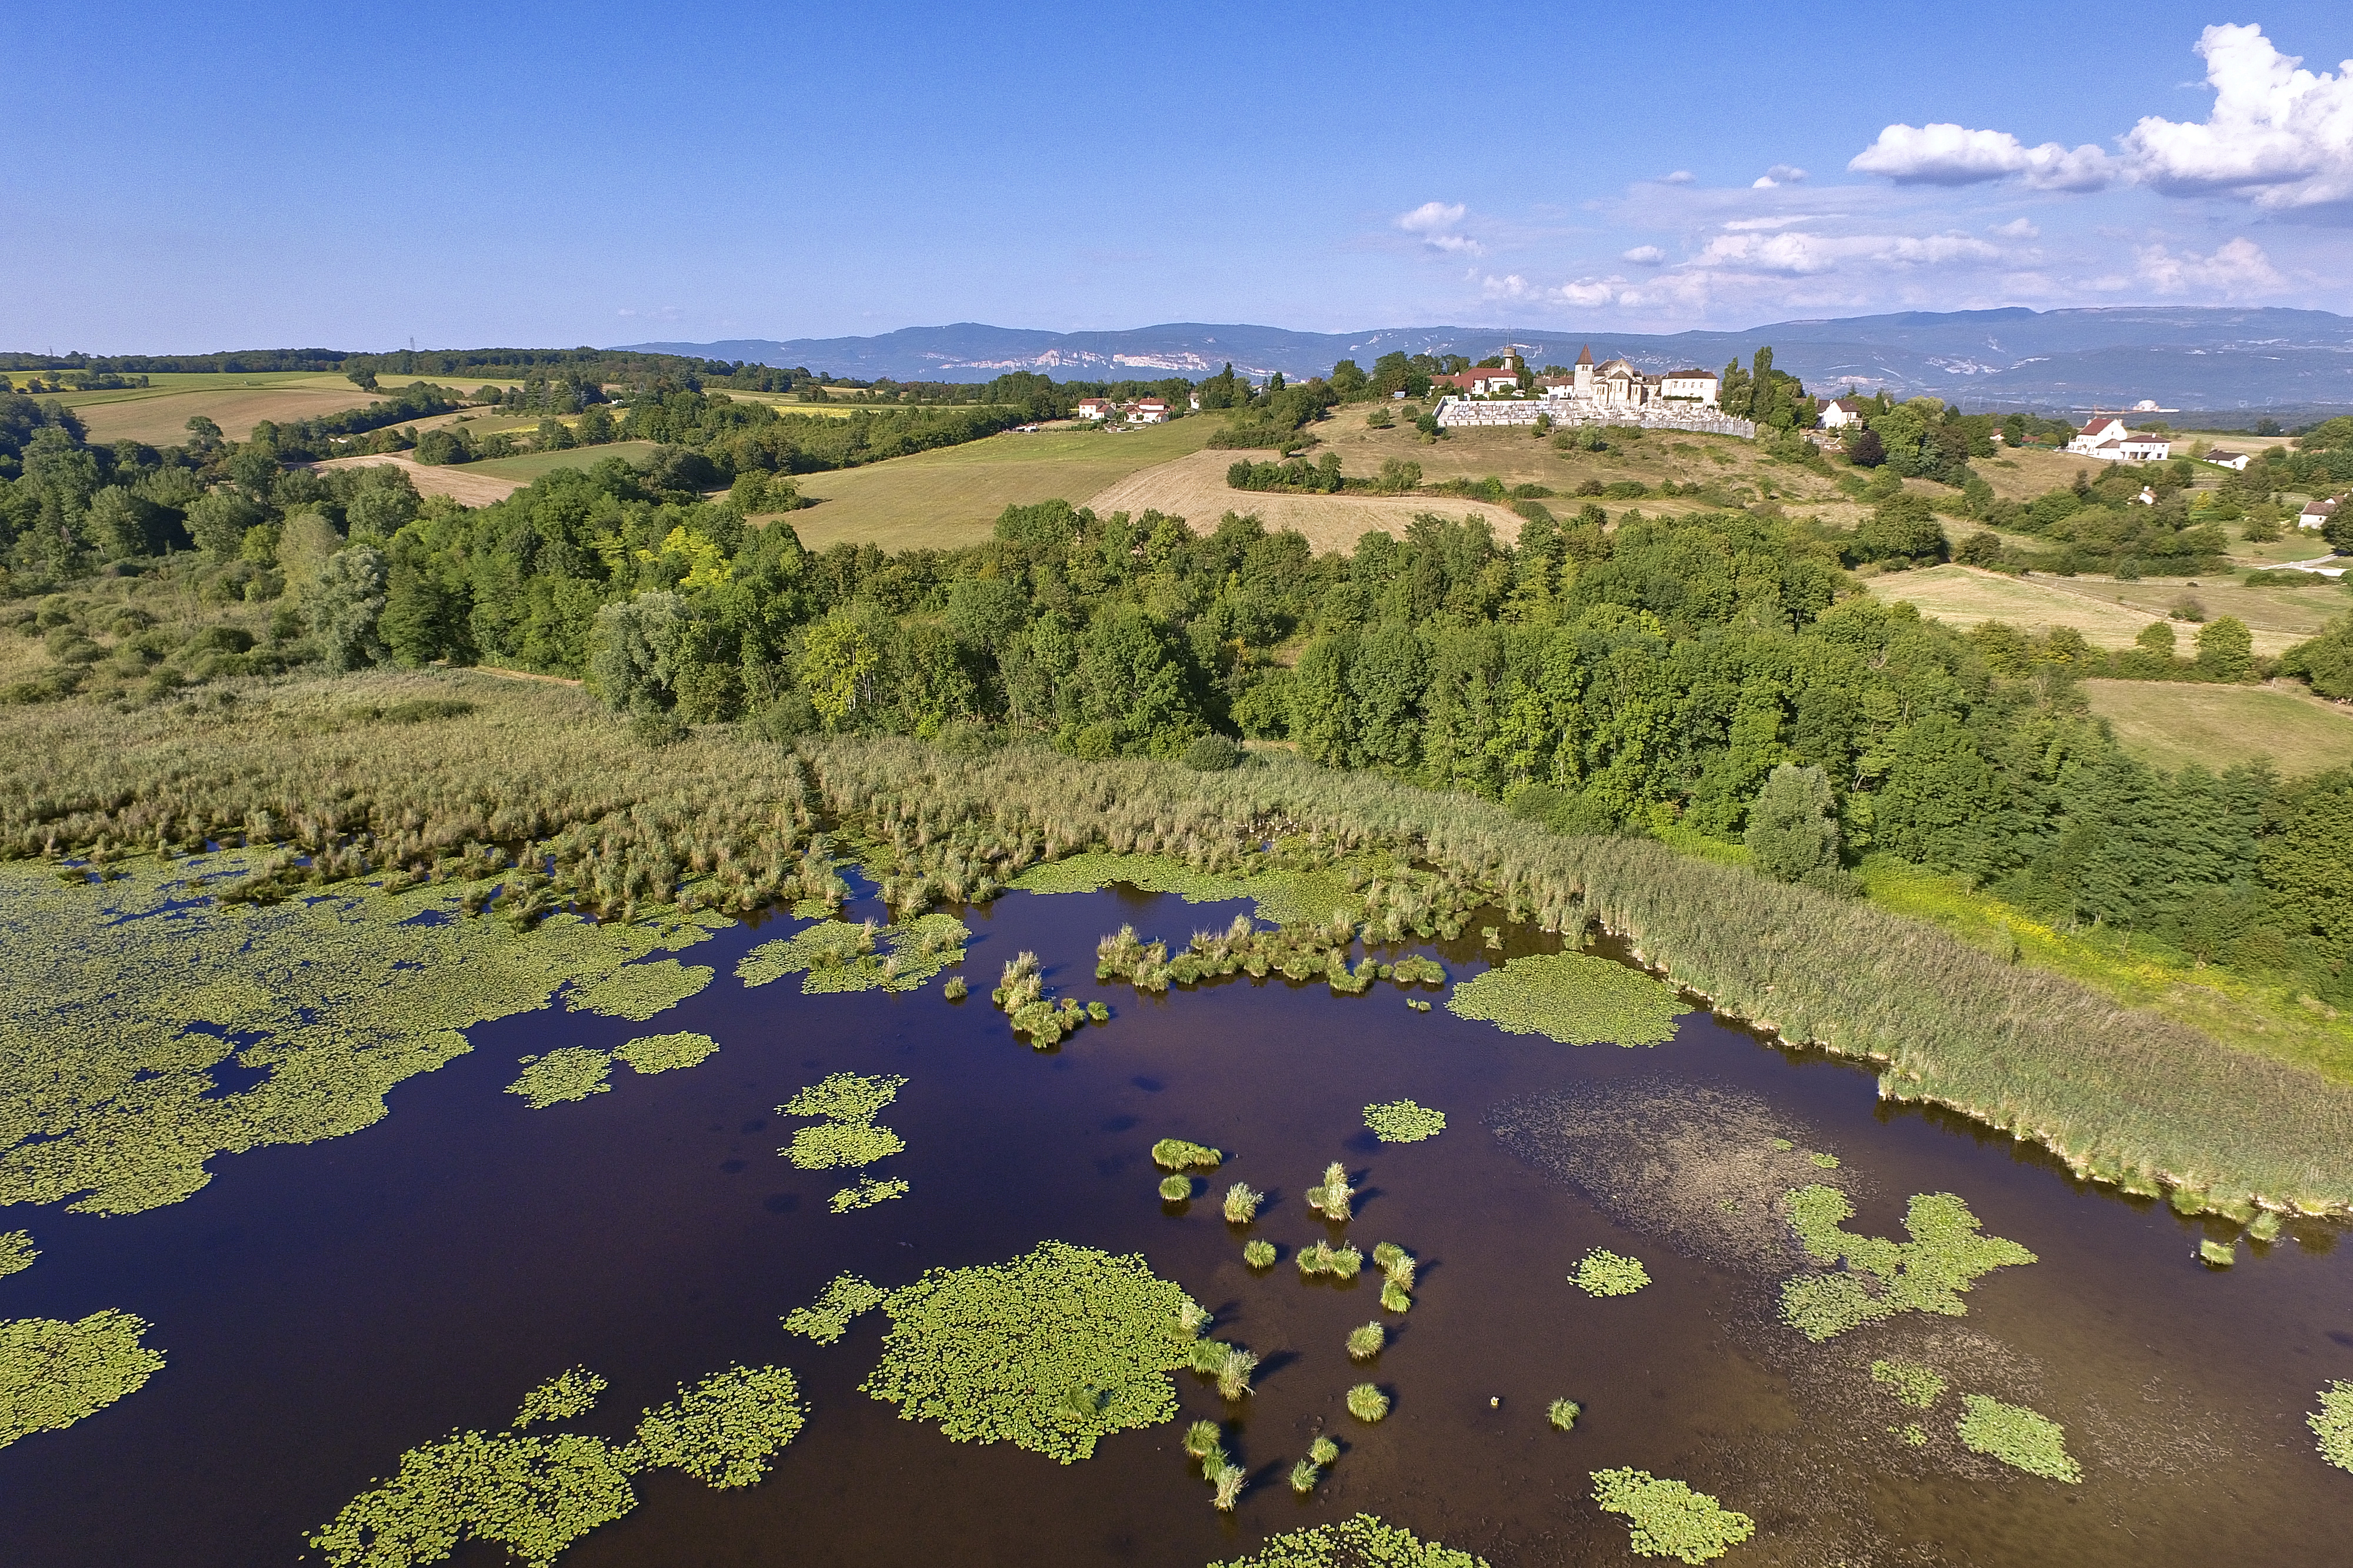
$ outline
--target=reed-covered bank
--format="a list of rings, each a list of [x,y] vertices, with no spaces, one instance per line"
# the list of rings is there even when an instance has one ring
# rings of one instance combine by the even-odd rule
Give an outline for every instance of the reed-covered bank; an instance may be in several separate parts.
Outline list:
[[[1559,931],[1614,931],[1674,982],[1789,1039],[1881,1063],[1883,1094],[1942,1104],[2052,1149],[2084,1175],[2247,1218],[2253,1205],[2353,1213],[2353,1089],[2108,1002],[2072,982],[2000,961],[1923,923],[1635,839],[1558,837],[1482,802],[1260,755],[1228,773],[1146,761],[1081,761],[1038,747],[959,753],[906,740],[803,739],[793,750],[715,726],[668,748],[647,748],[575,691],[469,675],[417,674],[254,685],[232,703],[117,712],[79,703],[0,711],[0,855],[121,857],[236,837],[285,845],[289,858],[260,895],[390,869],[410,877],[508,877],[492,911],[517,913],[565,898],[614,915],[681,900],[739,910],[832,891],[831,847],[814,837],[828,816],[908,914],[934,900],[985,900],[1028,867],[1088,849],[1157,854],[1228,877],[1280,862],[1296,873],[1350,856],[1398,868],[1385,884],[1314,879],[1383,938],[1454,925],[1479,900]],[[403,701],[449,700],[420,721],[390,718]]]

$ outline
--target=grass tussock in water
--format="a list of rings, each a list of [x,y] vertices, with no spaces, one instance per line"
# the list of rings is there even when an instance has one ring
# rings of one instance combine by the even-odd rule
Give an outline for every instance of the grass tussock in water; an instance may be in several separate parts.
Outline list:
[[[2065,1450],[2063,1427],[2030,1409],[1974,1394],[1964,1396],[1965,1412],[1956,1429],[1965,1447],[2030,1474],[2070,1484],[2082,1482],[2082,1468]]]
[[[1363,1255],[1351,1244],[1344,1243],[1337,1247],[1324,1241],[1318,1241],[1300,1250],[1296,1255],[1297,1266],[1303,1278],[1329,1275],[1343,1279],[1354,1279],[1362,1269]]]
[[[1381,1142],[1388,1143],[1409,1143],[1436,1136],[1446,1129],[1446,1118],[1443,1112],[1420,1106],[1410,1099],[1365,1107],[1365,1123]]]
[[[1223,1155],[1220,1151],[1182,1139],[1164,1138],[1152,1145],[1151,1155],[1155,1163],[1168,1171],[1183,1171],[1190,1169],[1215,1169],[1222,1163]]]
[[[1625,1518],[1630,1528],[1630,1547],[1637,1555],[1672,1557],[1683,1563],[1696,1564],[1714,1560],[1755,1534],[1755,1522],[1748,1515],[1722,1508],[1715,1497],[1695,1491],[1681,1481],[1655,1478],[1648,1472],[1630,1468],[1590,1472],[1595,1500],[1603,1510]]]
[[[65,1428],[138,1390],[164,1365],[164,1356],[142,1342],[150,1325],[135,1315],[109,1308],[72,1321],[40,1319],[0,1320],[0,1448],[37,1433]]]
[[[1089,1023],[1107,1022],[1110,1012],[1101,1003],[1082,1006],[1068,996],[1057,998],[1044,987],[1039,962],[1036,953],[1024,951],[1005,965],[998,985],[991,991],[992,1003],[1007,1015],[1015,1033],[1027,1036],[1035,1049],[1047,1050],[1064,1037]]]
[[[1421,1539],[1369,1513],[1359,1513],[1347,1520],[1311,1529],[1271,1535],[1250,1556],[1208,1564],[1207,1568],[1489,1568],[1484,1559]]]
[[[1346,1350],[1351,1360],[1365,1363],[1376,1358],[1386,1346],[1387,1331],[1379,1321],[1371,1321],[1351,1331],[1346,1339]]]
[[[1789,1226],[1813,1262],[1837,1268],[1791,1278],[1782,1286],[1782,1320],[1818,1343],[1857,1326],[1910,1310],[1960,1317],[1968,1310],[1960,1297],[1980,1277],[1998,1268],[2031,1264],[2037,1257],[2017,1242],[1979,1235],[1979,1224],[1963,1201],[1951,1194],[1916,1194],[1909,1202],[1906,1221],[1908,1242],[1859,1237],[1842,1228],[1855,1210],[1843,1193],[1817,1184],[1788,1193],[1785,1200]]]
[[[1172,1174],[1161,1180],[1158,1185],[1159,1195],[1164,1201],[1174,1203],[1189,1201],[1193,1189],[1192,1178]]]
[[[1254,1270],[1263,1270],[1271,1267],[1277,1260],[1278,1253],[1273,1244],[1263,1239],[1253,1239],[1244,1244],[1243,1256],[1246,1265]]]
[[[1223,1216],[1229,1225],[1247,1226],[1254,1221],[1264,1194],[1250,1187],[1246,1183],[1237,1182],[1230,1185],[1224,1195],[1222,1205]]]
[[[1633,1294],[1651,1283],[1646,1268],[1640,1260],[1596,1247],[1582,1257],[1569,1278],[1584,1292],[1599,1299]]]
[[[1583,1046],[1612,1041],[1627,1047],[1657,1045],[1672,1038],[1675,1019],[1692,1010],[1672,990],[1649,976],[1609,961],[1575,952],[1518,957],[1457,986],[1447,1002],[1450,1010],[1463,1017],[1489,1022],[1509,1033],[1543,1035],[1560,1043]]]
[[[1193,1422],[1187,1429],[1182,1444],[1183,1448],[1187,1456],[1197,1461],[1202,1460],[1220,1447],[1223,1434],[1218,1423],[1204,1419]]]
[[[930,1270],[918,1282],[890,1293],[881,1307],[892,1321],[881,1360],[860,1388],[898,1409],[902,1418],[934,1423],[955,1442],[1008,1442],[1066,1464],[1088,1458],[1102,1436],[1168,1420],[1177,1410],[1171,1372],[1190,1365],[1195,1338],[1179,1311],[1192,1301],[1176,1286],[1154,1277],[1141,1256],[1119,1257],[1050,1240],[1006,1265]],[[1066,1397],[1075,1392],[1084,1400],[1076,1409]]]
[[[1563,1397],[1551,1400],[1546,1408],[1547,1420],[1556,1430],[1565,1433],[1572,1431],[1583,1410],[1577,1402]]]
[[[857,1316],[882,1304],[888,1293],[861,1277],[845,1272],[832,1279],[810,1307],[797,1309],[784,1318],[783,1326],[786,1332],[801,1335],[821,1344],[838,1342],[847,1331],[849,1322]]]
[[[2340,1468],[2353,1472],[2353,1383],[2337,1379],[2318,1393],[2320,1409],[2306,1415],[2306,1424],[2316,1435],[2317,1451],[2325,1461]]]
[[[397,1474],[362,1493],[308,1540],[334,1568],[407,1568],[445,1560],[469,1541],[493,1542],[534,1568],[544,1568],[581,1536],[636,1507],[632,1477],[650,1468],[677,1468],[721,1489],[753,1485],[764,1478],[773,1458],[801,1429],[806,1418],[792,1373],[782,1366],[733,1367],[701,1380],[667,1404],[644,1411],[632,1441],[621,1445],[586,1434],[522,1435],[524,1421],[570,1419],[592,1408],[604,1381],[576,1369],[533,1391],[514,1428],[493,1434],[469,1429],[404,1453]],[[565,1410],[534,1412],[560,1384]]]
[[[1345,1223],[1352,1217],[1351,1202],[1355,1190],[1349,1184],[1345,1164],[1336,1161],[1328,1163],[1321,1182],[1306,1190],[1304,1195],[1307,1205],[1329,1223]]]
[[[1390,1410],[1392,1403],[1389,1395],[1376,1384],[1369,1383],[1359,1383],[1348,1390],[1345,1399],[1345,1407],[1354,1417],[1368,1424],[1376,1424],[1384,1419]]]

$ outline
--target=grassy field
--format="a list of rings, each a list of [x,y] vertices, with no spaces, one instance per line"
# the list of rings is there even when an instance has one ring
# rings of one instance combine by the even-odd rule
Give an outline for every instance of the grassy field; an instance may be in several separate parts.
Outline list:
[[[792,515],[793,527],[812,549],[841,541],[873,543],[886,550],[962,547],[985,540],[1003,507],[1059,498],[1080,505],[1122,478],[1197,450],[1218,426],[1211,419],[1187,418],[1124,434],[1050,430],[1033,435],[1009,433],[857,468],[797,477],[801,493],[819,503]]]
[[[2170,771],[2194,763],[2217,772],[2233,763],[2268,756],[2284,775],[2302,775],[2353,764],[2353,709],[2326,701],[2298,689],[2102,679],[2083,683],[2093,711],[2110,721],[2118,742],[2129,753]]]
[[[527,484],[555,469],[567,468],[586,470],[609,457],[618,457],[634,463],[642,462],[659,447],[654,441],[633,440],[478,461],[463,466],[469,472]]]
[[[445,495],[467,506],[480,506],[498,502],[522,487],[525,481],[479,472],[488,465],[422,466],[403,453],[349,457],[325,460],[314,466],[324,470],[348,467],[387,466],[405,471],[420,495]]]
[[[54,395],[81,416],[94,444],[131,439],[160,447],[185,441],[186,421],[200,415],[212,418],[229,439],[246,439],[258,421],[290,422],[364,405],[380,395],[363,391],[339,374],[226,374],[170,373],[154,374],[146,388]]]
[[[1258,515],[1270,529],[1291,529],[1303,535],[1317,552],[1350,551],[1365,532],[1377,530],[1400,534],[1415,515],[1430,511],[1451,518],[1475,513],[1488,518],[1499,539],[1508,542],[1517,538],[1521,519],[1505,507],[1450,497],[1384,498],[1353,495],[1300,495],[1236,490],[1227,484],[1226,470],[1240,454],[1229,450],[1205,450],[1145,469],[1099,491],[1087,502],[1099,513],[1152,509],[1186,518],[1198,531],[1208,531],[1226,511]]]
[[[2193,592],[2212,616],[2244,609],[2267,624],[2249,623],[2255,652],[2274,657],[2310,635],[2310,629],[2283,630],[2284,618],[2302,625],[2305,611],[2291,613],[2271,604],[2270,595],[2314,594],[2316,604],[2343,608],[2337,590],[2186,589],[2180,585],[2086,584],[2081,579],[2015,578],[1961,565],[1945,565],[1920,572],[1888,572],[1866,579],[1867,590],[1882,599],[1914,603],[1924,614],[1966,628],[1988,620],[2004,621],[2031,634],[2060,626],[2073,627],[2095,647],[2125,648],[2183,592]],[[2185,652],[2194,647],[2195,626],[2175,622],[2176,634]],[[2112,595],[2129,589],[2132,602]]]

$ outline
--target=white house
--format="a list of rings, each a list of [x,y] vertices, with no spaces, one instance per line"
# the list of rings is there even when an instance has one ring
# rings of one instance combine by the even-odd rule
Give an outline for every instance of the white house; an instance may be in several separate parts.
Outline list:
[[[1113,411],[1113,405],[1106,398],[1090,398],[1082,401],[1076,405],[1075,414],[1082,418],[1092,420],[1104,420],[1109,418]]]
[[[1820,425],[1823,429],[1837,430],[1862,423],[1866,416],[1860,400],[1852,397],[1840,397],[1823,405],[1820,414]]]
[[[2318,499],[2306,503],[2297,520],[2302,529],[2322,530],[2334,517],[2339,504],[2337,499]]]
[[[2243,471],[2251,460],[2249,454],[2226,449],[2217,448],[2209,451],[2202,460],[2207,463],[2226,468],[2235,471]]]
[[[1137,422],[1150,424],[1166,422],[1171,417],[1171,405],[1164,400],[1155,396],[1138,401],[1131,408],[1127,416]]]
[[[1717,405],[1719,398],[1720,377],[1715,373],[1700,369],[1689,369],[1667,373],[1661,379],[1661,395],[1667,400],[1694,402],[1711,406]]]
[[[2163,461],[2170,455],[2170,437],[2130,431],[2119,416],[2094,415],[2068,444],[2066,450],[2100,460],[2147,462]]]

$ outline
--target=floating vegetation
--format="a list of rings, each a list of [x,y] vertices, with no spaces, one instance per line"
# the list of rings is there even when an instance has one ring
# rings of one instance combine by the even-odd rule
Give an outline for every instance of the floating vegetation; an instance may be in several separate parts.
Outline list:
[[[1223,1216],[1229,1224],[1240,1226],[1249,1225],[1254,1221],[1264,1194],[1250,1187],[1246,1183],[1237,1182],[1229,1187],[1223,1198]]]
[[[1898,1428],[1889,1428],[1898,1440],[1914,1448],[1924,1448],[1928,1441],[1928,1436],[1925,1427],[1917,1422],[1910,1422]]]
[[[1277,1260],[1277,1250],[1273,1244],[1263,1239],[1252,1239],[1243,1246],[1243,1258],[1247,1266],[1255,1270],[1262,1270],[1271,1267]]]
[[[625,964],[596,983],[570,992],[565,1005],[572,1011],[583,1011],[643,1022],[700,993],[709,984],[715,972],[709,966],[683,964],[674,958]]]
[[[636,1432],[649,1466],[681,1469],[717,1489],[748,1487],[765,1479],[770,1460],[798,1433],[806,1422],[792,1372],[779,1365],[751,1368],[736,1365],[704,1378],[665,1405],[645,1412]]]
[[[1962,1200],[1951,1194],[1915,1194],[1909,1203],[1905,1226],[1913,1239],[1905,1243],[1855,1236],[1841,1226],[1855,1213],[1844,1193],[1817,1184],[1785,1194],[1788,1221],[1813,1261],[1841,1266],[1840,1271],[1804,1274],[1787,1280],[1782,1287],[1781,1317],[1817,1343],[1854,1327],[1908,1310],[1962,1316],[1967,1307],[1959,1299],[1975,1279],[1996,1268],[2033,1263],[2037,1256],[2014,1241],[1978,1235],[1979,1224]]]
[[[73,1321],[40,1319],[0,1320],[0,1448],[36,1433],[64,1428],[133,1393],[165,1364],[164,1356],[141,1342],[149,1324],[135,1315],[109,1308]]]
[[[1796,1144],[1787,1138],[1776,1137],[1769,1141],[1769,1147],[1778,1152],[1788,1152],[1795,1150]]]
[[[1345,1166],[1335,1160],[1327,1165],[1321,1183],[1307,1189],[1304,1196],[1308,1205],[1331,1223],[1344,1223],[1352,1217],[1351,1200],[1355,1192],[1348,1183]]]
[[[2032,1475],[2070,1484],[2081,1483],[2081,1466],[2065,1451],[2063,1427],[2027,1407],[2009,1405],[1981,1394],[1964,1395],[1965,1414],[1956,1426],[1964,1447]]]
[[[862,1175],[854,1186],[837,1190],[828,1199],[829,1207],[834,1214],[843,1214],[903,1196],[911,1190],[909,1182],[901,1178],[877,1179]]]
[[[1869,1373],[1874,1382],[1889,1388],[1898,1402],[1915,1409],[1926,1410],[1940,1398],[1948,1386],[1946,1379],[1931,1368],[1900,1359],[1892,1358],[1873,1361]]]
[[[838,1072],[797,1092],[793,1099],[776,1109],[778,1114],[804,1118],[819,1118],[840,1122],[869,1122],[894,1100],[898,1091],[908,1080],[904,1076],[870,1077],[849,1072]]]
[[[1391,1407],[1391,1399],[1377,1385],[1370,1383],[1361,1383],[1350,1388],[1345,1395],[1345,1405],[1353,1416],[1368,1424],[1377,1423],[1385,1418]]]
[[[1350,1243],[1335,1247],[1324,1241],[1318,1241],[1300,1250],[1297,1256],[1297,1265],[1303,1277],[1329,1274],[1343,1279],[1353,1279],[1360,1272],[1363,1260],[1361,1253]]]
[[[823,1344],[837,1342],[846,1332],[849,1322],[858,1315],[882,1304],[888,1293],[861,1277],[845,1272],[836,1277],[810,1307],[795,1310],[782,1320],[785,1331]]]
[[[608,1384],[604,1378],[577,1366],[560,1373],[528,1392],[522,1402],[513,1426],[518,1431],[536,1422],[551,1422],[567,1419],[590,1410]]]
[[[1222,1434],[1218,1423],[1204,1419],[1193,1422],[1187,1429],[1182,1447],[1187,1455],[1197,1461],[1201,1460],[1219,1449]]]
[[[892,1130],[860,1122],[823,1122],[796,1130],[792,1143],[780,1152],[797,1168],[810,1170],[864,1166],[904,1151],[905,1143]]]
[[[2208,1239],[2200,1241],[2198,1256],[2202,1263],[2211,1268],[2225,1269],[2235,1263],[2235,1244],[2232,1242],[2221,1242]]]
[[[1626,1047],[1658,1045],[1672,1038],[1675,1019],[1692,1010],[1672,989],[1645,974],[1607,960],[1575,952],[1521,956],[1455,987],[1448,1002],[1450,1010],[1465,1018],[1487,1021],[1512,1034],[1542,1034],[1560,1043],[1583,1046],[1612,1041]]]
[[[1443,1112],[1423,1107],[1409,1099],[1368,1106],[1365,1110],[1365,1122],[1381,1142],[1391,1143],[1414,1142],[1438,1135],[1446,1129],[1446,1118]]]
[[[1484,1559],[1420,1539],[1370,1514],[1360,1513],[1348,1520],[1307,1530],[1270,1535],[1256,1553],[1245,1558],[1208,1564],[1208,1568],[1489,1568]]]
[[[531,1109],[545,1109],[560,1103],[582,1100],[593,1094],[607,1091],[612,1058],[607,1052],[586,1047],[563,1047],[538,1057],[522,1058],[524,1069],[505,1091],[524,1097]]]
[[[705,1378],[666,1405],[643,1411],[633,1442],[619,1445],[582,1434],[519,1435],[524,1421],[570,1418],[592,1408],[604,1380],[576,1369],[533,1390],[513,1429],[491,1435],[469,1429],[405,1453],[396,1476],[359,1495],[308,1541],[336,1568],[406,1568],[445,1560],[467,1541],[494,1542],[535,1568],[543,1568],[583,1534],[631,1510],[637,1500],[630,1478],[651,1468],[679,1468],[718,1489],[753,1485],[765,1477],[771,1458],[796,1436],[806,1420],[792,1374],[786,1367],[735,1368]],[[553,1398],[569,1408],[534,1413]]]
[[[1409,999],[1407,1004],[1409,1009],[1415,1011],[1425,1014],[1431,1011],[1431,1004],[1426,1000]]]
[[[28,1268],[39,1255],[28,1232],[20,1230],[0,1234],[0,1278]]]
[[[213,1154],[342,1136],[381,1119],[390,1088],[465,1053],[468,1027],[542,1008],[569,984],[575,1000],[636,992],[655,976],[631,976],[609,994],[598,987],[638,959],[705,941],[723,917],[614,919],[600,924],[558,911],[525,930],[465,912],[470,892],[493,884],[445,879],[391,894],[359,883],[274,903],[216,904],[195,884],[237,878],[265,862],[259,851],[114,861],[108,881],[61,886],[46,867],[0,866],[0,988],[10,999],[0,1023],[0,1204],[71,1202],[78,1212],[126,1215],[177,1201],[202,1187]],[[211,1069],[227,1060],[267,1074],[241,1092],[221,1094]]]
[[[1371,1360],[1378,1355],[1386,1345],[1387,1331],[1377,1321],[1368,1322],[1350,1331],[1346,1341],[1347,1352],[1352,1360],[1363,1362]]]
[[[2321,1408],[2306,1416],[2307,1425],[2316,1436],[2316,1449],[2325,1461],[2342,1469],[2353,1471],[2353,1384],[2336,1379],[2317,1394]]]
[[[796,973],[804,975],[801,989],[804,994],[847,994],[876,989],[895,993],[913,993],[939,973],[964,962],[970,931],[960,921],[943,913],[930,913],[905,923],[884,926],[873,921],[855,925],[836,920],[822,921],[791,935],[755,945],[737,963],[735,973],[747,987],[760,986]],[[951,981],[951,1001],[964,994]]]
[[[1222,1162],[1223,1156],[1220,1151],[1181,1139],[1165,1138],[1153,1144],[1151,1154],[1155,1163],[1166,1170],[1216,1169]]]
[[[1154,1277],[1141,1256],[1116,1257],[1055,1240],[1004,1265],[930,1270],[920,1281],[890,1293],[881,1305],[892,1321],[880,1363],[860,1387],[874,1397],[897,1405],[902,1419],[934,1421],[953,1441],[1008,1442],[1067,1463],[1088,1458],[1102,1436],[1168,1420],[1177,1408],[1169,1372],[1189,1364],[1194,1336],[1179,1315],[1190,1300],[1176,1286]],[[1088,1394],[1090,1409],[1080,1415],[1064,1406],[1063,1395],[1075,1390]]]
[[[1547,1419],[1556,1429],[1564,1433],[1571,1431],[1582,1412],[1581,1405],[1575,1401],[1565,1397],[1552,1400],[1546,1408]]]
[[[1018,890],[1044,894],[1093,892],[1113,885],[1126,885],[1146,892],[1173,893],[1190,904],[1246,899],[1254,900],[1260,918],[1280,924],[1326,918],[1336,903],[1350,902],[1345,883],[1335,873],[1285,869],[1272,865],[1238,877],[1201,871],[1172,858],[1149,854],[1087,852],[1033,867],[1008,884]]]
[[[1192,1179],[1187,1176],[1172,1174],[1163,1179],[1158,1185],[1159,1194],[1163,1200],[1169,1202],[1180,1202],[1188,1201],[1192,1194]]]
[[[1827,1170],[1839,1168],[1841,1163],[1837,1155],[1818,1152],[1810,1152],[1805,1155],[1809,1161],[1819,1168]]]
[[[1698,1564],[1715,1559],[1755,1534],[1754,1520],[1743,1513],[1724,1510],[1712,1495],[1696,1492],[1681,1481],[1655,1478],[1644,1470],[1622,1468],[1591,1472],[1595,1500],[1603,1510],[1627,1519],[1630,1533],[1630,1547],[1639,1556],[1670,1556],[1685,1564]]]
[[[649,1074],[694,1068],[718,1050],[717,1042],[709,1035],[692,1032],[680,1032],[631,1039],[613,1052],[615,1058],[629,1065],[637,1073]]]
[[[1569,1279],[1588,1295],[1599,1299],[1633,1294],[1651,1283],[1646,1268],[1640,1260],[1596,1247],[1581,1258]]]

